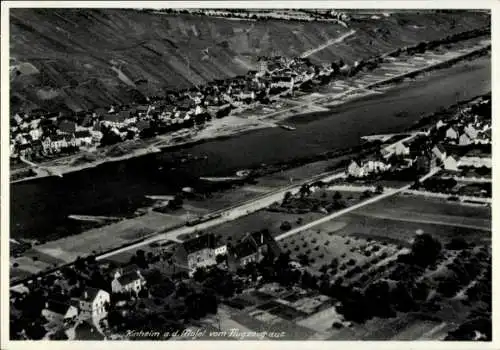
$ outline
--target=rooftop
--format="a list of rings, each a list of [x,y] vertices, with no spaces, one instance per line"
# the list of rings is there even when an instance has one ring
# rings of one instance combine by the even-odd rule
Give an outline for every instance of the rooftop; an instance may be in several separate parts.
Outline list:
[[[184,248],[188,254],[196,252],[207,248],[214,249],[215,247],[215,237],[214,235],[210,233],[211,234],[205,234],[188,240],[183,242],[182,244]]]

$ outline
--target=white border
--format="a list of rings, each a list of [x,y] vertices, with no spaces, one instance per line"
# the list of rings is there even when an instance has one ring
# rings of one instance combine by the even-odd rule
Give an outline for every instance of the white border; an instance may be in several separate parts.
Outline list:
[[[498,269],[498,239],[493,235],[492,247],[493,251],[493,342],[488,343],[480,342],[395,341],[357,341],[353,342],[343,341],[280,341],[276,342],[264,341],[223,341],[155,342],[151,341],[123,342],[63,341],[59,342],[40,341],[34,342],[8,341],[9,275],[9,241],[8,237],[9,227],[9,140],[9,8],[45,7],[144,8],[202,8],[317,8],[357,8],[378,9],[382,8],[393,9],[403,8],[412,9],[439,8],[468,9],[490,9],[492,14],[492,73],[493,117],[500,112],[497,102],[496,82],[500,80],[500,58],[498,54],[499,44],[497,39],[500,34],[500,3],[496,1],[481,0],[469,1],[462,0],[414,1],[293,1],[172,1],[168,2],[154,1],[137,2],[131,1],[33,1],[6,1],[1,3],[1,106],[2,110],[1,142],[1,213],[0,217],[1,227],[1,294],[0,303],[1,319],[0,336],[1,344],[0,349],[29,349],[36,346],[37,349],[82,349],[112,347],[118,349],[134,349],[140,345],[152,348],[162,348],[166,347],[187,350],[196,347],[207,349],[232,349],[236,346],[247,349],[279,347],[284,348],[316,349],[347,348],[355,350],[359,348],[374,349],[399,349],[403,348],[416,349],[500,349],[499,287],[498,282],[500,275]],[[496,232],[499,216],[495,215],[500,184],[493,181],[493,214],[492,231]],[[500,145],[497,141],[498,125],[493,119],[493,165],[498,159],[496,151]],[[498,169],[493,166],[493,179],[500,179]]]

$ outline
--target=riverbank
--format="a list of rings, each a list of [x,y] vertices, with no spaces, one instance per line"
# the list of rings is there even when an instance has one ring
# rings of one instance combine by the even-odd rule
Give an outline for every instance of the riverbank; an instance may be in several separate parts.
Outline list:
[[[362,85],[347,86],[346,91],[337,93],[333,91],[321,94],[315,93],[304,95],[297,99],[284,99],[264,108],[260,106],[253,110],[246,109],[220,119],[213,119],[202,130],[183,130],[169,135],[159,135],[151,139],[140,141],[144,144],[144,148],[135,149],[127,154],[118,157],[102,156],[97,155],[95,160],[84,159],[80,153],[63,159],[60,164],[53,165],[57,161],[51,161],[45,164],[39,164],[47,171],[39,171],[37,175],[18,179],[10,182],[16,183],[54,175],[62,175],[95,167],[105,163],[115,162],[138,157],[170,148],[174,148],[190,146],[204,142],[235,136],[248,132],[264,128],[275,127],[277,123],[282,122],[298,115],[329,111],[329,108],[369,96],[383,93],[406,78],[413,78],[422,73],[427,73],[433,70],[446,67],[488,52],[491,46],[483,41],[468,50],[457,50],[456,53],[450,52],[441,60],[424,66],[412,69],[408,68],[400,74],[384,73],[382,78],[374,82],[364,81],[364,76],[373,75],[373,71],[368,74],[359,74],[354,82],[363,81]],[[283,109],[276,106],[284,104],[288,107]],[[336,88],[336,81],[328,86]],[[80,164],[74,165],[75,160],[81,160]],[[374,90],[382,85],[384,89]],[[274,108],[272,112],[265,111]],[[388,70],[385,66],[381,70]],[[100,152],[106,154],[106,150]],[[394,63],[392,59],[389,64]]]
[[[15,231],[14,238],[20,238],[19,224],[24,225],[23,232],[37,232],[37,237],[43,238],[47,243],[36,246],[24,256],[12,261],[18,264],[11,276],[17,280],[35,273],[46,271],[55,265],[63,264],[76,256],[89,254],[92,250],[106,252],[106,248],[132,244],[170,226],[183,225],[195,213],[203,214],[221,209],[289,185],[312,177],[323,172],[343,168],[348,160],[360,151],[369,151],[364,144],[345,150],[353,144],[344,141],[328,146],[329,152],[300,152],[305,145],[310,150],[311,144],[306,135],[313,135],[315,140],[321,140],[320,130],[326,131],[327,138],[339,139],[349,132],[354,139],[357,133],[378,132],[383,133],[389,130],[381,124],[384,120],[388,123],[403,123],[396,128],[401,129],[410,122],[407,118],[389,119],[394,102],[404,106],[411,106],[418,102],[411,91],[423,96],[422,101],[428,100],[427,95],[439,94],[444,86],[462,86],[456,81],[465,81],[473,91],[477,91],[469,77],[478,77],[475,70],[457,78],[454,74],[448,81],[440,78],[414,84],[385,96],[374,99],[367,106],[366,102],[353,104],[328,119],[312,122],[297,131],[299,136],[284,130],[266,130],[260,138],[254,132],[242,138],[231,138],[226,141],[206,143],[189,151],[195,154],[210,154],[208,163],[192,164],[203,169],[203,176],[218,175],[215,171],[219,162],[214,155],[224,155],[221,160],[233,167],[258,169],[257,183],[215,193],[212,197],[202,200],[185,200],[186,210],[166,214],[150,212],[144,216],[123,220],[119,223],[95,229],[74,230],[70,228],[66,234],[56,226],[46,226],[45,220],[51,224],[70,214],[108,215],[119,216],[118,209],[123,203],[135,203],[137,197],[145,198],[144,194],[169,194],[190,183],[172,183],[170,172],[156,171],[161,162],[162,153],[139,162],[135,160],[82,174],[76,174],[65,178],[31,184],[21,185],[23,192],[11,192],[13,212],[11,227]],[[241,148],[241,143],[251,148],[253,155],[260,154],[256,159],[263,159],[264,152],[281,144],[285,145],[292,157],[283,157],[278,149],[278,156],[282,161],[267,161],[269,165],[251,165],[248,152]],[[19,215],[18,206],[21,202],[23,208],[33,207],[30,203],[40,203],[39,198],[43,197],[45,187],[57,206],[56,215],[48,197],[43,206],[36,206],[36,210],[23,220]],[[378,121],[378,127],[368,126],[365,130],[359,127],[371,121],[361,124],[364,110],[369,111],[368,116]],[[231,164],[231,154],[246,161],[239,165]],[[58,233],[60,238],[47,242],[49,233]],[[269,131],[285,137],[285,141],[269,135]],[[137,176],[135,168],[141,168],[140,174],[148,174],[145,178]],[[353,122],[357,129],[353,132],[346,123]],[[429,104],[427,111],[436,110],[438,105]],[[334,125],[333,131],[340,130],[335,134],[324,125]],[[406,100],[404,104],[394,99],[393,95]],[[185,172],[191,174],[193,170],[197,168],[188,167]],[[71,219],[60,223],[66,228]],[[254,145],[264,146],[257,150]],[[414,118],[421,113],[416,110]],[[437,98],[442,102],[444,95]],[[68,204],[61,208],[60,203]],[[263,139],[269,141],[263,145]],[[453,90],[448,95],[453,96]],[[182,176],[174,173],[175,177]]]

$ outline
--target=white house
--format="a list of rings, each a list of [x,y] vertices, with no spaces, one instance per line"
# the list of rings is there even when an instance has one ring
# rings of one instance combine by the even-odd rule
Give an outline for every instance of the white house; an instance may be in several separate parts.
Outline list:
[[[76,146],[89,145],[93,144],[92,143],[92,137],[91,133],[87,130],[81,130],[83,131],[79,131],[75,132],[75,142]]]
[[[14,142],[10,142],[10,157],[15,157],[17,156],[16,149],[16,144]]]
[[[471,144],[472,142],[467,133],[464,133],[460,136],[459,141],[459,145],[463,146]]]
[[[50,152],[52,150],[51,145],[52,145],[52,141],[50,137],[47,137],[43,139],[42,143],[43,151],[46,153]]]
[[[393,145],[392,149],[395,155],[409,155],[410,153],[410,148],[407,146],[402,142],[397,142],[397,143]]]
[[[227,247],[224,243],[223,245],[217,246],[216,247],[214,250],[215,256],[220,255],[225,255],[227,252]]]
[[[66,139],[64,135],[54,135],[53,137],[49,139],[50,141],[50,147],[51,151],[56,153],[60,152],[62,148],[68,147],[68,145]]]
[[[249,91],[241,91],[237,96],[238,98],[243,100],[246,99],[255,99],[255,92],[253,91],[247,90]]]
[[[363,167],[367,173],[371,173],[376,172],[374,173],[385,171],[389,169],[390,165],[383,162],[379,160],[369,160],[363,163]]]
[[[92,137],[92,141],[96,143],[100,142],[101,138],[102,140],[103,135],[101,131],[93,130],[91,131],[90,132]]]
[[[445,148],[440,144],[438,144],[433,147],[432,152],[438,160],[439,159],[443,163],[446,158],[447,154]]]
[[[115,273],[115,277],[111,283],[112,291],[113,293],[117,293],[132,292],[139,293],[142,289],[145,284],[145,279],[138,270],[133,270],[135,271],[131,271],[124,273],[118,271]]]
[[[491,158],[479,157],[463,157],[459,159],[458,166],[460,167],[462,166],[479,168],[484,167],[491,168],[492,166]]]
[[[351,176],[356,177],[362,177],[366,176],[365,171],[356,161],[352,160],[347,169],[347,173]]]
[[[23,118],[17,113],[16,113],[13,118],[14,118],[14,119],[17,123],[19,125],[23,122]]]
[[[453,127],[451,127],[447,129],[446,134],[446,138],[451,139],[457,139],[459,136],[457,130]]]
[[[33,140],[37,140],[42,136],[43,132],[41,128],[34,128],[29,131],[29,134]]]
[[[78,310],[75,306],[62,303],[54,301],[46,302],[45,307],[42,311],[42,316],[48,321],[52,323],[62,324],[66,321],[75,319],[78,315]]]
[[[195,115],[199,115],[203,113],[204,111],[204,109],[199,105],[198,104],[195,108],[194,113]]]
[[[453,156],[447,156],[443,163],[445,169],[448,170],[454,171],[458,171],[458,160]]]
[[[79,307],[81,311],[81,314],[87,317],[103,317],[107,315],[106,305],[110,303],[110,294],[103,290],[90,287],[86,287],[79,300]]]
[[[471,123],[469,124],[468,124],[464,130],[467,136],[472,140],[474,140],[478,135],[478,131]]]

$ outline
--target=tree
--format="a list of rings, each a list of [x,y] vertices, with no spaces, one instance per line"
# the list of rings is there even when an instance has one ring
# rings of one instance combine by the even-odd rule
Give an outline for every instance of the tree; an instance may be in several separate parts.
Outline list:
[[[181,195],[175,195],[173,199],[168,202],[168,207],[171,209],[179,209],[182,207],[183,203],[183,199]]]
[[[227,255],[225,254],[219,254],[216,256],[216,260],[217,264],[220,264],[226,261],[227,257]]]
[[[283,203],[285,203],[289,201],[292,196],[292,195],[290,191],[286,191],[288,192],[285,192],[283,200]]]
[[[193,275],[193,279],[198,282],[204,281],[207,276],[207,272],[206,269],[202,267],[198,267],[195,271]]]
[[[383,193],[384,189],[383,186],[379,185],[377,185],[375,191],[375,193],[379,194]]]
[[[342,198],[342,196],[339,191],[336,191],[333,196],[333,200],[336,201],[340,201]]]
[[[305,184],[301,186],[299,192],[301,198],[305,197],[306,196],[310,195],[311,192],[310,189],[309,185]]]
[[[361,196],[361,198],[365,199],[366,198],[370,198],[372,195],[372,191],[368,190],[367,190],[363,192]]]
[[[412,244],[411,251],[412,258],[413,262],[419,265],[424,267],[434,263],[441,254],[441,243],[428,234],[422,234],[416,236]]]
[[[468,244],[466,240],[462,237],[455,237],[451,239],[451,240],[446,246],[447,249],[452,250],[462,250],[468,248],[469,245]]]
[[[290,222],[286,221],[285,221],[281,223],[280,228],[283,231],[287,231],[291,230],[292,227]]]

